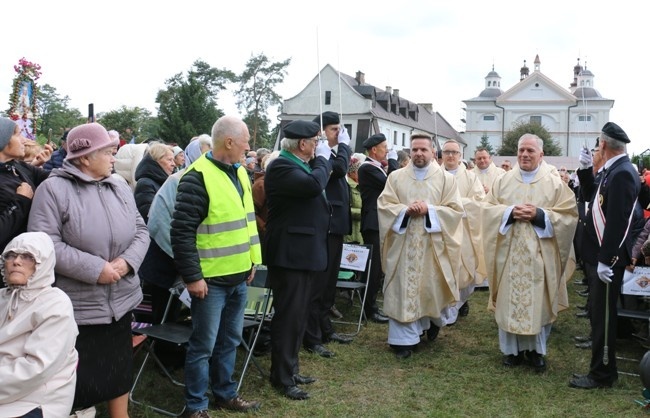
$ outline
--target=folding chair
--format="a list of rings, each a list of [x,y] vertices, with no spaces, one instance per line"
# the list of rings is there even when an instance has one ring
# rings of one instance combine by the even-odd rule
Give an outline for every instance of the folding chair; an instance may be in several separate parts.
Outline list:
[[[167,377],[173,385],[184,387],[183,383],[174,379],[169,371],[157,356],[154,350],[156,341],[164,341],[179,345],[184,345],[188,342],[192,332],[192,328],[190,324],[173,322],[166,322],[174,298],[180,298],[185,287],[182,282],[178,282],[170,289],[170,294],[161,323],[139,328],[133,329],[133,333],[146,336],[147,338],[142,344],[147,353],[136,376],[131,390],[129,396],[130,401],[135,404],[145,406],[160,414],[176,417],[181,416],[185,410],[185,406],[178,412],[174,412],[150,405],[145,404],[145,402],[134,398],[135,392],[143,372],[150,358],[152,358],[161,370]]]
[[[263,378],[268,377],[263,369],[257,362],[254,356],[254,351],[261,331],[264,324],[272,319],[272,294],[267,281],[267,271],[266,266],[258,266],[254,280],[248,287],[248,298],[244,321],[244,330],[248,329],[251,332],[247,340],[243,335],[241,343],[247,353],[247,355],[243,365],[237,389],[238,392],[242,385],[248,367],[252,361],[261,374]]]
[[[341,258],[340,269],[337,282],[337,289],[351,291],[353,300],[356,295],[360,303],[360,311],[358,321],[353,322],[337,320],[333,323],[355,325],[358,327],[354,333],[347,333],[344,335],[355,336],[360,332],[361,326],[365,317],[365,306],[367,291],[367,282],[372,264],[371,259],[373,250],[372,245],[367,244],[350,244],[344,243],[343,250]]]

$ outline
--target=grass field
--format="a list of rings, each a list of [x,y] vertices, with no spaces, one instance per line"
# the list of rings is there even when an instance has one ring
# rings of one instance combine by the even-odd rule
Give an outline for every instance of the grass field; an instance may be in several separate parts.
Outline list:
[[[304,401],[291,401],[279,395],[253,366],[249,370],[240,394],[246,399],[262,401],[262,408],[256,415],[279,417],[590,417],[631,417],[646,416],[646,411],[634,401],[643,400],[640,377],[621,374],[615,388],[587,391],[568,388],[568,382],[574,372],[587,373],[591,351],[574,348],[573,335],[588,335],[588,320],[575,318],[575,307],[562,312],[551,333],[548,349],[546,372],[538,374],[525,365],[510,370],[502,366],[496,325],[492,315],[486,310],[488,291],[476,291],[470,301],[470,314],[451,327],[444,327],[435,343],[422,343],[414,356],[405,360],[397,360],[386,344],[387,326],[371,323],[364,327],[351,345],[329,344],[329,348],[336,352],[336,358],[327,359],[302,351],[300,361],[302,374],[317,377],[317,383],[303,387],[311,393],[311,399]],[[150,362],[142,388],[145,399],[155,404],[177,409],[183,405],[182,388],[172,387]],[[646,351],[632,339],[618,339],[618,355],[634,361],[619,361],[619,371],[636,372],[639,360]],[[582,277],[578,271],[568,285],[571,305],[584,304],[584,299],[575,293],[583,287],[573,285],[573,280]],[[130,405],[131,417],[154,417],[159,415],[140,406]],[[336,305],[349,318],[357,311],[342,299]],[[266,371],[270,365],[270,355],[258,357],[259,362]],[[242,416],[237,413],[211,410],[211,416]],[[242,349],[238,355],[239,362],[245,357]],[[137,364],[143,359],[141,352],[136,359]],[[100,408],[98,416],[105,416],[104,409]]]

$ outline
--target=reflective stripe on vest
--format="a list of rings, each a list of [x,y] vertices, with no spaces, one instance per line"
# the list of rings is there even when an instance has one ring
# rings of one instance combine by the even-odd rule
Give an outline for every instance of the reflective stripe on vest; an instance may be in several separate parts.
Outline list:
[[[254,207],[252,198],[250,181],[244,168],[240,166],[237,170],[237,175],[243,191],[242,198],[229,176],[208,159],[204,153],[191,167],[202,174],[204,182],[210,203],[207,216],[197,228],[197,248],[204,277],[211,277],[228,275],[248,271],[253,263],[261,264],[261,249],[255,219]]]

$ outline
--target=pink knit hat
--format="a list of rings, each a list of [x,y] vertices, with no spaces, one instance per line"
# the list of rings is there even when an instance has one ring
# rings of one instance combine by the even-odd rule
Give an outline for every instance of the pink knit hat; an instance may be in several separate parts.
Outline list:
[[[90,123],[77,126],[68,132],[67,143],[67,153],[66,160],[72,160],[84,156],[101,149],[109,147],[116,147],[120,144],[118,139],[114,140],[110,138],[106,129],[98,123]]]

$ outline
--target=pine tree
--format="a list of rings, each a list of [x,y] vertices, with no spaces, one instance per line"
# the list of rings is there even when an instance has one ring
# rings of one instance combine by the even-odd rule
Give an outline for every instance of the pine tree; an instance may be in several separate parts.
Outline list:
[[[483,149],[487,151],[490,155],[494,155],[494,150],[489,140],[488,134],[484,132],[483,136],[482,134],[481,140],[477,147],[475,151],[481,150]]]

